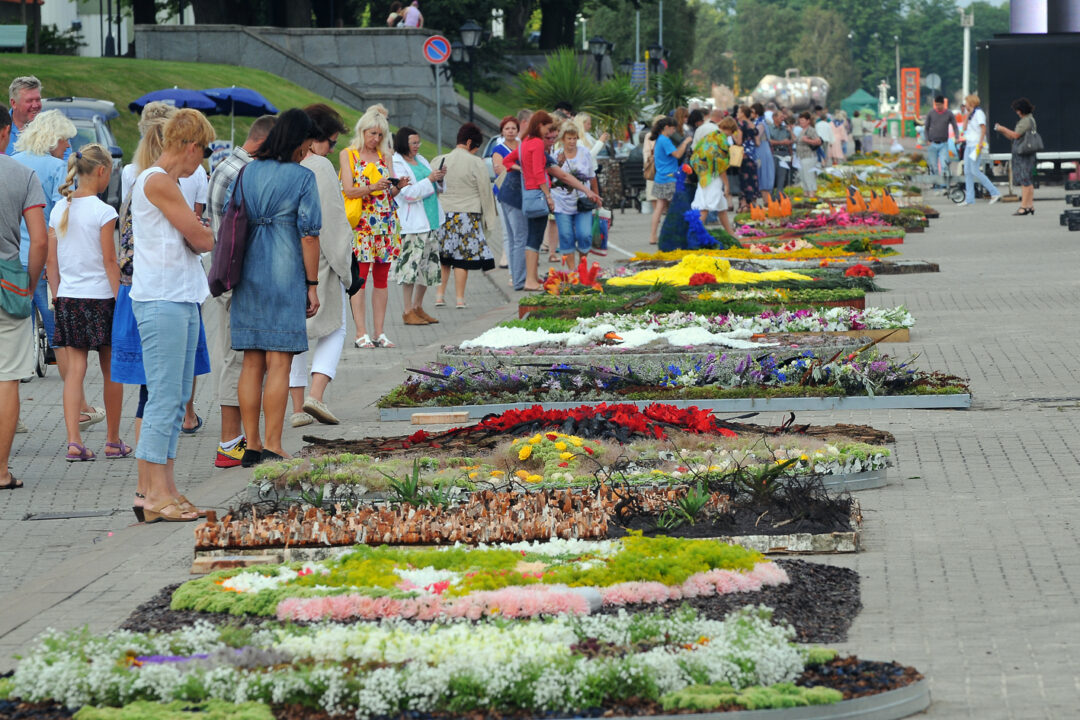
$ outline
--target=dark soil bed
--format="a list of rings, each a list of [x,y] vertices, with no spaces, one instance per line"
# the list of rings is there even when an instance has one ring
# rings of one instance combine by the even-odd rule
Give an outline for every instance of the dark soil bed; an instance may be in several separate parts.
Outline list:
[[[608,537],[613,538],[625,537],[630,531],[641,531],[645,536],[662,535],[684,538],[705,538],[756,535],[785,535],[797,533],[824,534],[836,532],[851,532],[849,500],[832,500],[831,506],[821,508],[821,512],[805,517],[797,517],[783,507],[771,506],[763,508],[738,507],[727,513],[718,514],[693,524],[683,524],[677,527],[659,528],[656,515],[637,515],[626,521],[612,521],[608,531]]]
[[[628,606],[631,611],[675,610],[685,602],[712,619],[722,619],[730,612],[750,604],[774,607],[776,620],[789,623],[795,628],[797,641],[823,643],[845,641],[850,624],[861,609],[858,574],[850,569],[793,559],[776,561],[789,575],[790,583],[749,593],[738,593],[715,597],[689,599],[662,605]],[[165,586],[154,598],[137,608],[125,621],[121,629],[136,631],[172,631],[189,626],[199,619],[216,624],[261,625],[275,619],[255,616],[235,616],[186,610],[177,612],[170,608],[172,593],[180,584]],[[617,607],[600,611],[604,613],[617,612]]]

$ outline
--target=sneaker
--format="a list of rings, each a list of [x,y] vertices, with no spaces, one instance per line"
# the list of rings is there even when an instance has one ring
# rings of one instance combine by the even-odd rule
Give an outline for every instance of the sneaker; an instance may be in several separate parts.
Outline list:
[[[225,450],[219,443],[215,463],[215,467],[220,468],[228,468],[240,466],[246,447],[246,440],[241,440],[231,450]]]
[[[22,421],[17,421],[17,424],[15,432],[18,433],[28,433],[28,428]]]
[[[324,424],[339,424],[339,420],[328,408],[324,403],[308,395],[303,404],[303,412]]]
[[[297,428],[313,424],[314,418],[306,412],[300,412],[291,414],[290,423],[292,428]]]
[[[1002,195],[998,194],[991,197],[988,204],[992,205],[993,204],[1000,201],[1001,200],[1001,196]]]

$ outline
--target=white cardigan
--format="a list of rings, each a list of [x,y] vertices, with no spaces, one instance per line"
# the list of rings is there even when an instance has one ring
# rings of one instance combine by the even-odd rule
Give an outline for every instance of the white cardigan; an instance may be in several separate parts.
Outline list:
[[[435,185],[428,177],[418,183],[412,167],[401,154],[395,153],[393,157],[394,172],[396,177],[408,177],[411,183],[400,191],[396,199],[398,206],[398,216],[401,234],[415,234],[437,229],[431,227],[423,203],[424,199],[438,192]],[[418,154],[415,159],[431,171],[428,161]],[[438,217],[443,218],[444,214],[440,203],[438,209]]]

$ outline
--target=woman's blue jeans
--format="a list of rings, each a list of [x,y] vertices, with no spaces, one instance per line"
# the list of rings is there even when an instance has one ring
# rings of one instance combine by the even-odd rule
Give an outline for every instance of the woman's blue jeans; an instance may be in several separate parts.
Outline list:
[[[592,212],[580,212],[575,214],[555,213],[555,217],[559,240],[559,254],[564,255],[570,255],[576,251],[582,254],[588,254],[592,247]]]
[[[964,163],[965,185],[965,204],[973,204],[975,200],[974,189],[974,182],[977,180],[991,196],[999,195],[1000,191],[994,186],[982,170],[981,165],[977,160],[965,154]]]
[[[132,305],[141,339],[148,394],[139,441],[135,453],[136,458],[157,464],[164,464],[175,457],[186,404],[190,396],[194,372],[195,353],[199,335],[199,304],[165,301],[133,301]]]
[[[526,280],[526,273],[525,250],[528,231],[528,224],[523,212],[520,208],[500,202],[500,206],[503,212],[504,227],[506,235],[505,244],[512,283],[514,290],[523,290]]]

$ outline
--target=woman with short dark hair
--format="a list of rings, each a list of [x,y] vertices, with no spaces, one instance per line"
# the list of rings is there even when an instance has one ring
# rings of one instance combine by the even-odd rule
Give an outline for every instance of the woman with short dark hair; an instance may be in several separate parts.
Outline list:
[[[402,126],[395,135],[393,163],[395,176],[409,181],[398,197],[398,212],[402,241],[401,253],[393,270],[393,275],[403,291],[403,322],[407,325],[424,325],[438,323],[437,319],[424,311],[423,302],[427,289],[440,284],[440,244],[436,233],[443,223],[443,213],[438,196],[446,169],[432,168],[428,161],[420,154],[421,138],[417,130]]]
[[[456,309],[463,309],[467,307],[464,295],[469,270],[489,270],[494,268],[495,262],[487,240],[489,236],[497,237],[500,230],[500,222],[496,213],[494,197],[486,165],[476,154],[483,142],[482,133],[474,123],[466,123],[458,130],[456,147],[449,153],[434,159],[433,166],[445,170],[445,191],[441,200],[445,219],[438,232],[440,243],[441,284],[437,292],[435,307],[446,306],[444,298],[452,267],[455,283]]]
[[[248,237],[240,283],[234,288],[230,312],[232,349],[244,352],[238,391],[238,398],[247,446],[241,463],[248,467],[263,461],[289,457],[280,444],[288,396],[289,378],[293,355],[308,350],[307,319],[319,312],[319,236],[322,225],[322,213],[315,174],[300,165],[318,131],[305,111],[295,108],[283,112],[264,142],[238,176],[225,202],[227,208],[234,193],[241,192],[248,219]],[[260,428],[260,413],[265,414],[265,444]]]
[[[1037,126],[1033,116],[1034,106],[1025,96],[1012,101],[1011,107],[1017,113],[1019,120],[1013,130],[996,123],[994,129],[1012,141],[1011,167],[1013,182],[1021,188],[1021,201],[1019,209],[1013,214],[1019,216],[1034,214],[1033,199],[1033,179],[1036,161],[1036,153],[1022,154],[1018,152],[1020,143],[1024,136],[1037,131]]]
[[[335,376],[346,335],[346,287],[352,283],[351,267],[353,234],[348,222],[336,170],[326,156],[332,151],[340,135],[348,131],[340,115],[326,104],[318,103],[303,108],[313,124],[313,134],[308,152],[300,164],[315,176],[322,217],[322,226],[319,238],[319,254],[317,295],[319,303],[318,311],[306,321],[307,335],[311,351],[296,354],[292,358],[289,385],[294,411],[290,422],[293,427],[308,425],[315,421],[325,424],[338,424],[338,419],[324,403],[324,391]],[[305,395],[305,389],[308,385],[308,354],[311,358],[310,379],[310,392]]]

